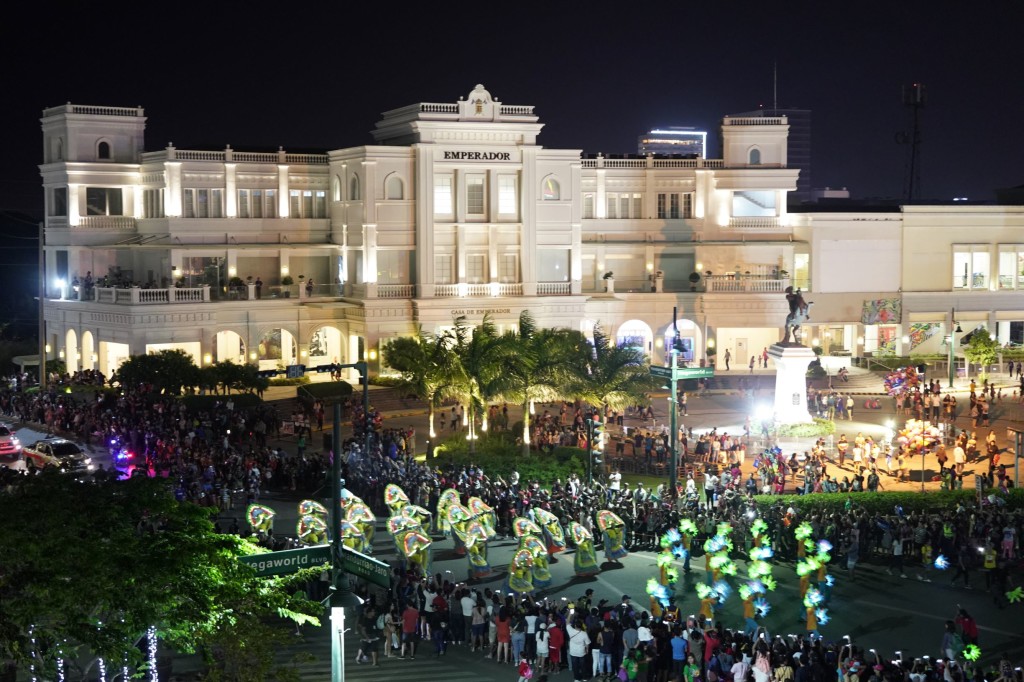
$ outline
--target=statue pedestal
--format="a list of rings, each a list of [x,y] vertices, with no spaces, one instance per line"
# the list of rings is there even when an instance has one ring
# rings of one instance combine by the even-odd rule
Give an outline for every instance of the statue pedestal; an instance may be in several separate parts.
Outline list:
[[[785,345],[773,344],[769,349],[769,355],[774,361],[777,370],[776,379],[774,409],[776,423],[783,424],[810,423],[812,419],[807,409],[806,386],[806,373],[809,365],[816,357],[815,353],[806,346],[790,344]]]

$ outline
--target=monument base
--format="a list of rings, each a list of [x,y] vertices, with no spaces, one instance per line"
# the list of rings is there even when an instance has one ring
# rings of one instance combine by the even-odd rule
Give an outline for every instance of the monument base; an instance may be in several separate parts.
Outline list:
[[[776,368],[776,378],[774,412],[776,423],[784,424],[810,423],[812,419],[807,409],[806,384],[806,375],[808,367],[816,358],[815,353],[808,347],[796,344],[773,344],[768,351],[769,356],[774,360]]]

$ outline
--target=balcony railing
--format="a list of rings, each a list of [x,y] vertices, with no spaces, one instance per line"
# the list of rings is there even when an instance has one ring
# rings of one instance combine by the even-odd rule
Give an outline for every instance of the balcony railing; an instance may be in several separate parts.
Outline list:
[[[458,284],[445,284],[435,285],[434,296],[439,298],[452,297],[489,297],[512,296],[522,296],[523,288],[521,283],[480,283],[476,284],[460,283]]]
[[[178,287],[145,289],[139,287],[119,288],[95,287],[95,301],[99,303],[106,303],[132,305],[150,305],[184,303],[198,303],[210,301],[210,286],[193,288]]]
[[[754,276],[744,276],[713,275],[704,277],[705,291],[709,293],[715,292],[722,293],[782,293],[790,283],[789,277],[780,279]]]
[[[728,229],[738,231],[751,231],[755,232],[776,231],[783,229],[780,219],[776,216],[755,216],[753,217],[731,217],[728,224]]]
[[[80,216],[77,228],[97,229],[136,230],[136,220],[134,217],[122,216]]]
[[[571,287],[570,282],[539,282],[537,285],[537,294],[545,296],[554,295],[569,295],[571,292]]]
[[[377,294],[378,298],[387,299],[406,299],[413,298],[415,294],[415,284],[377,284]]]

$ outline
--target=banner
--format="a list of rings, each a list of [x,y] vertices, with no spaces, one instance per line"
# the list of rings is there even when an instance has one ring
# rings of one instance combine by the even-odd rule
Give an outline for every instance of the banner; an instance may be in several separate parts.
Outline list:
[[[869,325],[886,324],[896,324],[901,322],[902,307],[900,298],[883,298],[885,299],[865,300],[863,304],[861,323]]]

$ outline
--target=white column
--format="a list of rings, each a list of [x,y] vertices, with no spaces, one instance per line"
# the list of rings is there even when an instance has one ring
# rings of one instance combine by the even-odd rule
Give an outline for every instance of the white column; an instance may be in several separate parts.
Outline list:
[[[537,146],[522,147],[522,166],[519,186],[520,233],[519,237],[522,251],[523,296],[535,296],[537,292],[537,280],[536,255],[538,247],[537,224],[536,218],[539,189],[539,179],[537,169]]]
[[[278,164],[278,201],[279,205],[278,209],[280,218],[288,218],[290,215],[289,192],[288,174],[289,166],[284,164]],[[279,155],[284,155],[280,151]]]
[[[181,163],[167,161],[165,165],[166,180],[164,194],[165,213],[167,217],[181,217],[182,213],[181,182]]]
[[[456,282],[461,284],[466,282],[466,257],[465,250],[466,228],[462,225],[455,225],[456,245]]]
[[[434,228],[433,223],[434,199],[433,195],[434,187],[433,168],[434,150],[431,145],[413,145],[415,156],[415,183],[409,183],[409,196],[415,190],[415,235],[415,245],[417,296],[421,298],[433,298],[435,277],[434,266]]]
[[[577,222],[572,224],[571,229],[570,277],[570,293],[574,295],[582,294],[582,261],[581,224]]]
[[[237,217],[237,196],[236,167],[236,163],[225,163],[225,213],[226,217],[231,218]],[[231,154],[230,147],[226,153]]]

